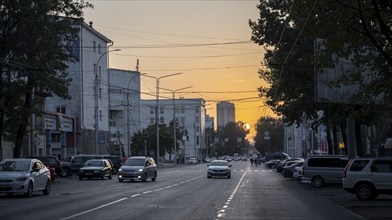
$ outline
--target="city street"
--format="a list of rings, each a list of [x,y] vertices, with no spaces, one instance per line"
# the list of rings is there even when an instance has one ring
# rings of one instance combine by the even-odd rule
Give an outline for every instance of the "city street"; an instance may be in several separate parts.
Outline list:
[[[343,219],[347,220],[358,219],[392,219],[392,196],[380,196],[377,200],[368,202],[358,201],[355,196],[345,192],[339,187],[331,186],[320,189],[315,189],[307,185],[284,178],[273,170],[263,167],[251,167],[249,162],[242,161],[232,161],[232,175],[230,179],[222,178],[206,179],[207,164],[159,168],[157,182],[118,182],[116,176],[111,180],[78,180],[77,175],[70,178],[58,178],[53,182],[51,193],[48,197],[36,192],[32,198],[25,198],[21,196],[0,195],[0,219],[15,220],[27,219],[31,220],[46,219],[57,220],[86,219],[207,219],[309,219]]]

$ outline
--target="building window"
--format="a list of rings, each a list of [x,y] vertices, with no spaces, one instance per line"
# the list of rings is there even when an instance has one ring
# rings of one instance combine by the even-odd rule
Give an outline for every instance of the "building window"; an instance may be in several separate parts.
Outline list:
[[[102,114],[102,110],[100,110],[99,113],[99,120],[102,121],[102,116],[103,118]]]
[[[116,121],[112,120],[109,121],[109,126],[112,127],[116,127]]]
[[[95,63],[93,66],[93,72],[95,73],[92,73],[96,76],[97,76],[96,67],[97,67]]]
[[[150,124],[155,124],[155,118],[154,117],[150,117]]]
[[[151,106],[150,109],[150,114],[154,114],[154,107]]]
[[[93,51],[96,52],[96,43],[97,42],[93,41]]]
[[[101,74],[101,66],[98,66],[98,76],[101,80],[102,75]]]
[[[101,46],[102,45],[98,44],[98,53],[101,54]]]
[[[102,99],[102,88],[99,88],[99,99]]]
[[[61,135],[56,133],[52,133],[51,136],[51,143],[61,143]]]
[[[160,117],[160,123],[163,124],[164,124],[164,117]]]
[[[160,114],[164,114],[164,106],[160,106]]]
[[[59,113],[66,114],[66,110],[65,106],[61,106],[56,108],[56,112]]]

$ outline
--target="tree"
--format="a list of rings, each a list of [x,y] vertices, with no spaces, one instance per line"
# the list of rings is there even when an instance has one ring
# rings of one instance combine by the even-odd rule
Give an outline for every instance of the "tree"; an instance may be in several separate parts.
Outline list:
[[[256,21],[249,21],[252,32],[252,40],[265,48],[264,62],[267,68],[259,71],[260,77],[270,85],[259,88],[260,96],[267,98],[266,102],[278,115],[284,115],[284,121],[291,123],[299,123],[306,119],[314,120],[318,123],[330,124],[331,128],[340,127],[344,130],[346,114],[349,112],[353,114],[359,124],[373,124],[386,117],[391,117],[392,101],[392,67],[391,63],[392,49],[391,33],[392,4],[374,0],[369,1],[357,0],[341,1],[337,0],[327,1],[260,1],[258,7],[260,11],[260,18]],[[349,59],[354,65],[354,70],[350,74],[346,74],[336,82],[335,86],[347,82],[357,82],[360,86],[360,90],[354,98],[355,104],[351,103],[343,104],[321,103],[315,102],[314,83],[315,67],[319,70],[336,67],[339,63],[339,58]],[[324,39],[321,50],[315,55],[315,39]],[[373,97],[383,96],[382,103],[375,105]],[[372,76],[364,76],[363,69],[372,69]],[[319,118],[316,113],[321,110],[328,113]]]
[[[93,6],[83,1],[64,0],[34,0],[26,1],[4,0],[0,6],[0,68],[1,72],[0,83],[0,137],[5,135],[15,142],[14,157],[20,157],[23,138],[26,133],[30,113],[40,113],[41,109],[38,105],[39,96],[46,96],[55,95],[64,98],[68,98],[68,87],[70,80],[67,70],[69,63],[74,61],[71,51],[73,42],[77,39],[77,30],[71,26],[76,19],[82,18],[84,8]]]
[[[216,150],[218,154],[223,155],[233,155],[233,153],[242,153],[243,149],[249,144],[245,138],[246,136],[249,132],[249,130],[247,130],[244,122],[238,121],[240,122],[228,122],[224,127],[219,130],[217,136],[218,134],[219,139],[221,140],[216,147]]]
[[[283,142],[284,138],[284,127],[282,119],[269,117],[260,117],[255,126],[256,134],[254,138],[255,142],[255,147],[261,154],[265,154],[267,152],[278,152],[283,150],[284,144]]]
[[[146,128],[134,134],[131,139],[131,155],[143,155],[148,154],[146,155],[156,154],[157,149],[156,140],[156,129],[155,125],[151,125]],[[159,156],[163,156],[167,153],[174,153],[174,146],[173,137],[174,139],[173,130],[173,126],[172,128],[173,123],[169,123],[172,125],[168,127],[168,126],[162,123],[159,127],[159,132],[160,136],[159,141],[160,145],[159,150]],[[177,146],[179,146],[179,142],[181,139],[181,131],[179,128],[178,122],[177,125],[176,133]]]

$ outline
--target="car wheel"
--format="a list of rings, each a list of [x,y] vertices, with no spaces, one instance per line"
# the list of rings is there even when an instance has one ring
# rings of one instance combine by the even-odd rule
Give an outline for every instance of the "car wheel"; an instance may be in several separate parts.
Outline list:
[[[151,178],[152,181],[156,181],[157,175],[157,173],[155,171],[154,177]]]
[[[31,182],[29,182],[27,192],[25,194],[26,197],[32,197],[33,193],[33,183]]]
[[[69,176],[70,172],[69,174],[69,169],[67,168],[62,168],[61,173],[61,177],[65,177]]]
[[[231,174],[228,174],[227,177],[229,180],[231,178]]]
[[[318,176],[312,178],[312,183],[314,187],[319,188],[324,184],[324,181],[322,177]]]
[[[43,191],[43,195],[49,195],[50,194],[51,186],[49,179],[46,184],[45,189]]]
[[[369,200],[373,198],[375,198],[374,195],[374,189],[370,184],[366,183],[361,183],[361,184],[357,186],[355,191],[356,195],[359,200]]]

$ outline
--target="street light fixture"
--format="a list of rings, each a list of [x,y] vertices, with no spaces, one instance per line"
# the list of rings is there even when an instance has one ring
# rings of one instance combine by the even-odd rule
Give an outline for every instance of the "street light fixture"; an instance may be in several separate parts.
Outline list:
[[[175,94],[178,90],[179,91],[187,89],[192,88],[192,86],[188,86],[188,87],[181,88],[179,89],[173,90],[162,88],[160,89],[166,90],[172,92],[173,100],[173,128],[174,142],[173,140],[175,156],[174,157],[175,165],[177,165],[177,157],[176,140],[176,122],[175,105]]]
[[[177,73],[165,75],[160,77],[156,77],[147,75],[141,75],[145,77],[154,78],[156,81],[156,100],[155,113],[156,131],[157,135],[156,136],[157,148],[156,157],[157,155],[156,162],[157,166],[159,163],[159,112],[158,114],[159,106],[159,83],[160,79],[169,77],[182,74],[181,72],[179,73]]]
[[[95,149],[97,156],[99,153],[99,148],[98,137],[98,133],[99,127],[98,129],[99,124],[98,117],[98,100],[99,84],[98,71],[97,71],[99,63],[102,57],[107,54],[111,52],[117,51],[121,51],[121,49],[113,49],[115,50],[110,50],[102,54],[97,61],[97,62],[94,69],[95,79],[95,87],[94,91],[95,103]]]

